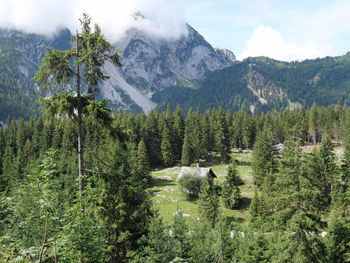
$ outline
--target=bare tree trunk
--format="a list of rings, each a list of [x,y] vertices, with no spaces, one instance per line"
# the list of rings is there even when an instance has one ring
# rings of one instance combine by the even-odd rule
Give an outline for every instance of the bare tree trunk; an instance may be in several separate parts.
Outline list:
[[[315,145],[317,143],[316,136],[316,128],[314,127],[312,128],[312,132],[313,144]]]
[[[78,62],[76,69],[77,91],[77,111],[78,133],[78,157],[79,179],[79,193],[80,201],[81,203],[83,188],[83,176],[84,170],[83,155],[82,134],[82,102],[81,98],[80,81],[80,69],[79,64]],[[79,54],[79,35],[77,31],[76,50],[76,54],[78,60]]]
[[[48,224],[48,215],[46,215],[45,229],[44,236],[43,245],[42,243],[41,249],[39,255],[39,263],[43,262],[42,261],[42,259],[44,248],[48,246],[47,241]]]
[[[80,220],[79,224],[80,236],[82,233],[82,223],[83,207],[82,203],[83,193],[83,181],[84,165],[83,158],[82,129],[82,105],[80,85],[80,70],[79,63],[77,63],[76,70],[77,92],[77,111],[78,133],[78,174],[79,178],[78,179],[79,195],[80,211],[79,220]],[[76,58],[78,61],[79,55],[79,34],[77,30],[76,37]],[[82,256],[82,249],[79,249],[80,258],[79,259],[79,263],[83,263]]]

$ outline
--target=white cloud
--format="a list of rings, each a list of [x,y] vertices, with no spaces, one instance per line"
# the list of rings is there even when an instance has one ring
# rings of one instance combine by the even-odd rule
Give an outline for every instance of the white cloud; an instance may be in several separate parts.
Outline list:
[[[183,1],[157,0],[57,0],[0,0],[0,27],[12,27],[29,32],[48,35],[53,33],[60,28],[67,27],[74,32],[79,26],[78,18],[80,18],[83,12],[86,12],[92,17],[94,22],[98,23],[101,27],[106,36],[112,40],[116,40],[124,34],[126,30],[133,26],[142,29],[151,34],[168,38],[175,38],[185,33],[185,25]],[[142,13],[146,18],[134,20],[134,14],[138,12]]]
[[[314,44],[299,44],[292,42],[290,42],[283,38],[280,32],[272,28],[267,26],[259,25],[254,31],[250,39],[246,43],[245,49],[238,57],[239,60],[249,57],[261,56],[265,56],[279,60],[287,61],[308,59],[320,57],[324,56],[328,53],[329,55],[329,50],[321,50],[321,48]]]

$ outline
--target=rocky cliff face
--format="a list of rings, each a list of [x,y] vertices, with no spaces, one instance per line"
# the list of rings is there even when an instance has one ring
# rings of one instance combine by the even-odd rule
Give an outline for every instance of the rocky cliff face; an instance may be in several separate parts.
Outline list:
[[[227,50],[215,49],[195,30],[191,26],[187,25],[187,33],[183,36],[176,40],[169,40],[156,38],[148,36],[136,29],[130,29],[123,38],[115,44],[120,50],[123,67],[119,70],[119,74],[118,78],[124,79],[128,85],[138,90],[137,97],[134,92],[130,92],[130,87],[123,85],[119,80],[118,85],[114,84],[110,81],[102,88],[107,96],[106,85],[109,90],[113,88],[117,94],[122,90],[128,94],[132,100],[146,112],[156,105],[151,101],[153,94],[165,88],[172,87],[179,85],[189,88],[195,87],[192,81],[201,79],[207,71],[212,71],[231,65],[236,61],[233,53]],[[108,74],[113,69],[106,67]],[[117,103],[119,98],[115,98],[114,102]]]
[[[42,60],[46,52],[45,47],[49,46],[53,48],[62,50],[69,49],[71,45],[71,35],[68,29],[59,31],[52,37],[46,37],[34,34],[28,34],[8,29],[0,29],[0,48],[3,48],[2,52],[4,56],[11,59],[11,61],[7,61],[8,66],[13,68],[16,74],[16,80],[29,88],[36,86],[32,79],[39,68]],[[0,64],[5,62],[0,60]],[[0,72],[1,75],[5,72]]]

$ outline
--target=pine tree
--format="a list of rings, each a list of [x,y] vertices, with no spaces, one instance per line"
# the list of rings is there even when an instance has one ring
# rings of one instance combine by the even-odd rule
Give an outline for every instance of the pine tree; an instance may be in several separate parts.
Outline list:
[[[18,179],[16,176],[17,175],[16,170],[15,156],[13,150],[13,148],[9,146],[6,146],[3,158],[2,165],[2,171],[0,183],[1,185],[1,191],[3,191],[8,188],[10,188],[10,189],[15,186]]]
[[[271,251],[270,243],[268,239],[266,234],[255,230],[253,231],[249,231],[243,236],[245,237],[240,239],[241,243],[239,244],[239,248],[235,256],[236,260],[238,259],[238,262],[255,263],[261,262],[266,263],[271,262],[271,254],[270,249]]]
[[[174,162],[174,157],[173,146],[171,142],[171,136],[169,128],[168,128],[166,124],[163,130],[161,145],[161,151],[163,163],[165,167],[171,166]]]
[[[189,234],[189,230],[182,213],[181,210],[178,210],[174,217],[173,234],[173,238],[175,242],[175,256],[182,259],[185,262],[189,262],[191,259],[190,253],[191,249],[191,246]]]
[[[308,160],[308,164],[306,170],[307,175],[312,181],[313,185],[318,187],[319,194],[318,198],[314,198],[315,204],[318,204],[320,210],[325,211],[329,208],[332,202],[332,192],[334,187],[335,174],[336,170],[335,157],[333,151],[333,147],[330,139],[327,135],[322,139],[322,144],[319,150],[314,150],[307,160]]]
[[[262,230],[269,229],[270,227],[266,225],[267,221],[268,213],[269,212],[267,206],[266,199],[264,194],[259,195],[257,190],[256,188],[251,202],[249,208],[249,223],[252,229]]]
[[[320,169],[321,174],[318,175],[321,180],[321,186],[323,191],[324,199],[327,200],[327,201],[330,206],[332,199],[331,201],[331,196],[334,183],[334,178],[336,170],[335,157],[334,153],[333,152],[333,147],[331,139],[329,136],[324,136],[322,140],[322,142],[321,146],[319,150],[319,157],[320,165],[321,171]]]
[[[161,136],[158,125],[159,123],[159,113],[157,108],[148,113],[145,124],[142,128],[142,138],[143,138],[146,145],[147,151],[148,149],[148,156],[152,167],[159,165],[162,163],[161,145]]]
[[[332,217],[329,223],[327,231],[326,240],[328,262],[332,262],[336,263],[347,262],[349,250],[350,238],[350,220],[349,205],[344,207],[341,211],[337,210],[333,212]]]
[[[318,119],[319,121],[317,107],[316,103],[313,103],[312,106],[309,111],[309,127],[311,134],[313,144],[316,144],[317,142],[317,137]]]
[[[0,174],[2,174],[2,167],[3,157],[6,145],[5,142],[4,131],[0,123]]]
[[[233,161],[231,165],[229,166],[228,171],[223,184],[222,191],[222,198],[226,207],[230,209],[234,209],[239,207],[240,201],[240,189],[239,187],[244,184],[241,178],[239,177],[236,165],[234,161]]]
[[[117,52],[111,55],[112,46],[109,42],[105,40],[98,25],[95,23],[94,32],[91,29],[91,19],[85,12],[81,21],[81,33],[77,33],[74,39],[74,48],[64,51],[47,48],[47,53],[42,62],[41,67],[33,79],[43,84],[43,89],[49,89],[54,84],[61,86],[66,86],[74,79],[76,83],[76,97],[68,93],[61,93],[54,95],[47,99],[43,99],[42,102],[49,110],[51,114],[62,114],[71,116],[77,122],[78,130],[78,156],[79,188],[80,198],[82,198],[83,186],[84,163],[83,156],[83,115],[89,112],[95,116],[100,116],[95,120],[107,123],[111,121],[109,118],[109,111],[106,107],[107,101],[97,102],[92,98],[96,92],[95,88],[100,81],[106,80],[109,77],[103,73],[102,68],[103,64],[108,61],[117,66],[121,66]],[[81,86],[81,81],[88,86],[88,95],[82,97]]]
[[[136,262],[140,263],[144,262],[149,263],[167,263],[171,261],[175,257],[174,248],[169,235],[160,216],[156,214],[150,221],[148,233],[147,238],[147,244],[139,249],[142,250],[141,256],[139,258],[135,258],[130,262]]]
[[[111,55],[112,47],[110,43],[103,37],[100,27],[95,23],[94,30],[91,29],[91,18],[85,13],[80,21],[81,25],[81,33],[77,31],[76,35],[73,39],[75,45],[69,50],[62,51],[60,50],[47,48],[47,53],[43,59],[42,64],[34,79],[42,84],[44,89],[50,89],[52,86],[65,87],[74,82],[76,87],[71,93],[67,92],[60,92],[40,101],[46,108],[49,116],[54,117],[58,115],[69,116],[76,122],[78,130],[77,135],[78,149],[77,147],[78,163],[78,186],[80,209],[80,213],[78,217],[82,218],[84,209],[83,195],[85,180],[84,174],[85,170],[83,139],[83,117],[91,118],[95,123],[99,123],[112,130],[112,120],[109,109],[107,107],[107,101],[103,100],[99,102],[94,99],[97,92],[97,87],[100,82],[109,78],[103,72],[102,67],[107,61],[117,66],[121,66],[117,52]],[[86,84],[88,91],[86,95],[82,95],[81,84]],[[83,243],[80,239],[80,251],[81,257],[79,261],[83,260]],[[81,230],[85,221],[89,218],[83,218],[78,224]],[[114,128],[116,135],[118,131]],[[48,145],[52,141],[48,141]],[[73,93],[77,94],[74,97]]]
[[[23,151],[23,150],[25,143],[26,140],[25,135],[25,124],[23,119],[21,117],[18,122],[17,128],[16,139],[16,148],[17,152]]]
[[[257,137],[254,145],[253,154],[252,166],[253,170],[253,183],[258,186],[262,185],[266,176],[270,173],[276,172],[276,163],[275,159],[276,151],[273,144],[272,139],[269,135],[267,128],[264,128],[262,132],[259,133]]]
[[[108,137],[101,147],[99,155],[101,160],[101,172],[93,174],[93,181],[97,188],[91,188],[91,193],[86,196],[87,201],[97,206],[93,209],[98,213],[98,218],[102,228],[106,229],[106,239],[108,244],[110,244],[109,255],[111,258],[110,262],[129,262],[134,258],[136,254],[140,253],[139,248],[145,244],[142,237],[147,236],[149,220],[152,214],[149,197],[143,185],[141,185],[138,179],[130,175],[132,171],[131,168],[130,151],[124,147],[122,142],[111,137]]]
[[[275,203],[276,211],[274,215],[275,227],[278,237],[275,244],[276,250],[280,253],[275,253],[273,262],[324,262],[325,258],[324,247],[319,236],[321,223],[320,214],[316,205],[310,197],[317,193],[317,190],[305,175],[304,168],[304,163],[298,143],[290,141],[286,143],[281,155],[280,170],[275,182],[277,186]]]
[[[143,140],[142,138],[138,145],[137,152],[137,157],[135,171],[136,169],[136,176],[140,181],[145,182],[145,185],[149,185],[151,178],[150,174],[151,170],[149,160],[147,155],[147,151],[146,146]]]
[[[185,128],[185,124],[184,115],[180,105],[177,105],[174,115],[174,137],[175,135],[174,142],[174,152],[176,159],[180,160],[181,159],[182,147],[184,139]]]
[[[207,175],[204,179],[201,186],[201,190],[199,194],[198,207],[200,216],[210,222],[211,226],[214,227],[217,219],[219,205],[219,201],[216,187],[215,187],[213,179],[210,175]]]
[[[217,112],[217,118],[215,130],[215,142],[216,148],[220,154],[222,163],[223,162],[228,162],[230,158],[229,153],[230,155],[230,138],[228,129],[225,118],[225,114],[223,108],[220,107]]]
[[[185,132],[184,143],[182,147],[182,157],[181,161],[182,165],[187,166],[191,165],[194,161],[193,151],[192,148],[189,138],[189,136]]]
[[[203,116],[202,118],[201,125],[201,130],[202,134],[201,137],[201,147],[202,151],[201,153],[201,157],[207,159],[212,149],[214,149],[214,141],[212,132],[211,119],[209,110],[207,110]]]

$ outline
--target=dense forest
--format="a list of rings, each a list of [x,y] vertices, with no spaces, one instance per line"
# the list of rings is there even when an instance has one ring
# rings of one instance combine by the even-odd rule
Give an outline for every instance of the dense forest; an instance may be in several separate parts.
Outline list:
[[[340,106],[318,107],[315,103],[308,109],[248,113],[245,103],[235,112],[220,107],[203,110],[189,108],[185,115],[180,105],[173,109],[170,103],[164,112],[157,108],[146,114],[120,111],[114,112],[107,107],[108,102],[95,100],[98,83],[108,78],[100,67],[107,61],[121,67],[118,52],[112,53],[112,46],[104,39],[98,26],[90,27],[91,18],[85,13],[81,20],[82,29],[73,38],[74,46],[68,50],[49,49],[35,78],[42,87],[47,89],[64,86],[72,87],[70,92],[61,92],[41,100],[43,107],[43,117],[32,117],[27,121],[15,115],[7,118],[6,126],[0,126],[0,262],[7,262],[182,262],[349,262],[350,228],[350,109]],[[204,166],[208,163],[228,164],[223,180],[207,174],[201,181],[186,174],[178,181],[182,191],[190,203],[199,208],[195,226],[187,224],[182,209],[177,209],[170,224],[166,223],[152,197],[151,187],[158,181],[151,174],[161,168],[177,166]],[[222,213],[223,209],[234,210],[242,209],[243,197],[240,189],[247,183],[238,170],[241,160],[235,160],[233,152],[252,151],[252,184],[255,194],[244,198],[249,214],[245,226]],[[308,153],[302,150],[305,145],[311,145],[314,150]],[[341,154],[335,154],[334,146],[341,147]],[[88,87],[87,92],[81,93],[81,84]]]
[[[180,105],[173,111],[170,105],[164,113],[157,109],[146,115],[121,112],[112,114],[113,120],[112,128],[120,130],[118,138],[112,130],[97,123],[94,118],[85,118],[83,129],[85,147],[84,156],[86,163],[84,179],[83,204],[79,203],[77,155],[77,127],[70,118],[33,118],[28,122],[9,118],[5,128],[0,129],[1,205],[1,257],[6,261],[32,262],[41,255],[43,262],[73,262],[81,258],[86,262],[199,262],[287,262],[343,262],[348,258],[350,230],[349,219],[349,201],[350,142],[349,138],[350,111],[341,107],[318,107],[314,105],[308,110],[274,112],[249,115],[244,107],[239,111],[234,113],[219,108],[203,113],[191,109],[185,118]],[[189,229],[180,213],[175,216],[173,225],[165,226],[151,202],[147,188],[152,182],[149,172],[156,167],[168,167],[180,162],[184,165],[190,165],[200,160],[218,157],[221,162],[230,162],[230,150],[234,148],[253,149],[253,175],[256,191],[249,207],[249,229],[238,229],[224,218],[218,218],[218,202],[222,202],[231,209],[236,209],[241,181],[233,163],[227,174],[227,182],[220,188],[213,179],[202,183],[198,199],[201,209],[200,227]],[[345,144],[343,159],[337,162],[333,150],[334,144]],[[300,146],[313,143],[322,145],[311,153],[301,153]],[[284,148],[279,152],[274,146],[283,142]]]

